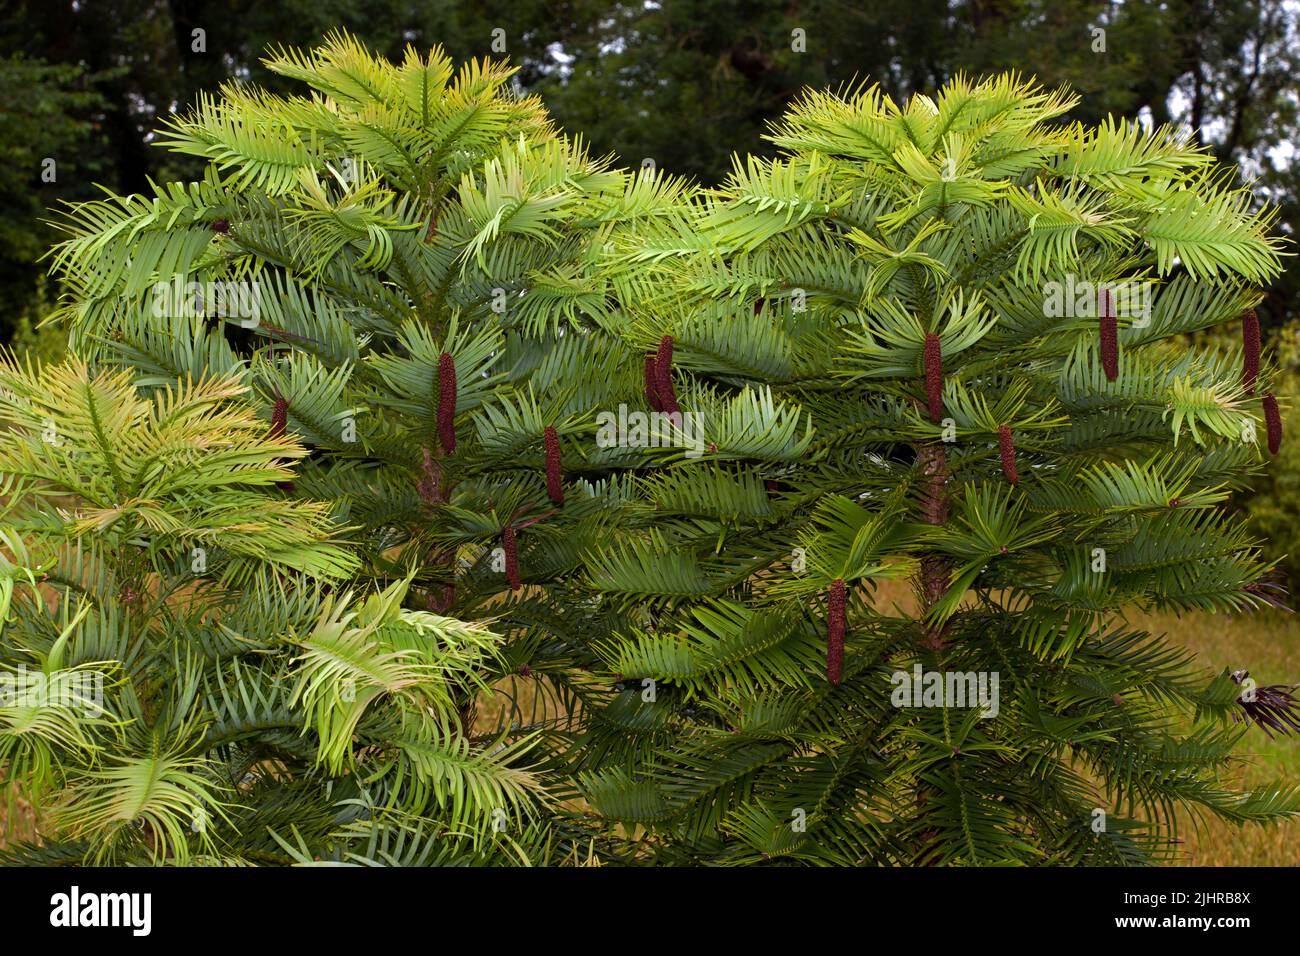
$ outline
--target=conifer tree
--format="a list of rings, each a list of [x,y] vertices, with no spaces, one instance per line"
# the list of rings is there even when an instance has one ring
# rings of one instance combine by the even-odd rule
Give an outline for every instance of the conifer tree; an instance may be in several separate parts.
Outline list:
[[[648,355],[661,336],[671,343],[675,407],[700,417],[706,442],[727,396],[754,395],[750,448],[716,448],[666,467],[649,488],[655,532],[619,528],[590,580],[628,619],[602,647],[607,666],[634,685],[614,706],[631,743],[589,726],[623,761],[585,771],[581,791],[608,821],[645,828],[637,853],[653,862],[747,864],[769,860],[847,864],[1142,863],[1171,857],[1182,811],[1250,824],[1295,814],[1300,798],[1294,785],[1238,792],[1228,783],[1227,759],[1251,723],[1286,733],[1298,726],[1286,686],[1256,687],[1244,661],[1197,662],[1174,641],[1130,621],[1132,610],[1242,613],[1276,602],[1268,561],[1225,505],[1283,440],[1280,409],[1249,318],[1242,345],[1222,351],[1187,348],[1185,335],[1247,317],[1280,264],[1271,218],[1183,135],[1110,121],[1094,128],[1055,122],[1076,99],[1008,75],[976,83],[963,78],[899,106],[871,87],[805,94],[771,132],[777,159],[738,158],[724,186],[628,239],[613,272],[628,309],[621,336]]]
[[[169,803],[150,831],[166,838],[119,841],[71,811],[66,849],[49,842],[38,854],[78,854],[83,833],[97,857],[180,859],[188,853],[263,861],[526,862],[577,858],[584,817],[560,809],[568,731],[587,697],[613,694],[589,645],[607,629],[573,588],[581,553],[622,505],[624,488],[605,477],[611,464],[649,462],[654,449],[595,447],[595,411],[640,399],[641,356],[601,330],[616,304],[596,264],[624,230],[670,206],[684,185],[667,177],[616,171],[555,131],[537,99],[513,92],[510,67],[487,61],[454,66],[438,49],[389,64],[340,34],[312,52],[276,51],[266,65],[304,85],[305,95],[281,97],[233,83],[174,120],[159,145],[207,159],[203,180],[72,207],[52,263],[71,291],[63,313],[79,360],[50,379],[14,367],[5,381],[30,400],[49,389],[61,403],[15,413],[9,471],[32,488],[11,503],[33,560],[71,561],[88,538],[109,552],[110,580],[59,580],[61,613],[90,608],[70,637],[79,659],[113,661],[121,693],[184,730],[185,772],[204,778],[202,794]],[[243,497],[198,525],[136,500],[159,479],[194,507],[223,463]],[[108,471],[81,490],[88,458],[73,458],[60,485],[32,462],[56,454],[40,440],[45,415]],[[26,586],[5,662],[47,651],[40,596]],[[33,504],[56,494],[80,495],[101,519],[56,519]],[[190,389],[214,406],[176,438],[173,408]],[[291,546],[331,556],[325,568],[275,561],[272,551]],[[143,751],[84,732],[86,749],[136,761]],[[46,782],[78,807],[76,762]],[[135,442],[131,428],[148,407],[156,418],[156,447]],[[176,821],[202,802],[211,828],[200,839]],[[98,654],[94,637],[116,607],[124,630]],[[123,798],[111,819],[126,826],[153,810]],[[229,442],[249,442],[262,459],[223,452]],[[113,458],[116,443],[130,441],[131,471]],[[201,545],[208,559],[196,572],[184,556]],[[315,537],[280,542],[305,521]],[[146,642],[136,674],[130,634]]]
[[[74,207],[52,262],[71,290],[64,314],[78,358],[57,369],[0,368],[5,522],[14,526],[0,592],[12,611],[0,640],[6,673],[92,671],[111,688],[100,715],[0,708],[0,762],[46,795],[50,838],[10,853],[23,860],[429,863],[1141,863],[1168,855],[1179,807],[1252,823],[1296,813],[1300,794],[1277,786],[1240,794],[1223,782],[1227,756],[1251,723],[1285,732],[1295,721],[1285,688],[1256,686],[1237,661],[1201,671],[1185,652],[1125,621],[1126,607],[1237,612],[1272,602],[1267,563],[1222,502],[1282,439],[1272,368],[1247,325],[1241,349],[1188,352],[1178,336],[1241,317],[1279,267],[1270,221],[1181,137],[1112,123],[1093,129],[1053,124],[1072,99],[1009,77],[954,84],[900,108],[869,89],[807,94],[773,133],[781,159],[742,159],[722,189],[704,193],[660,173],[620,171],[557,132],[536,99],[517,96],[501,63],[451,64],[438,50],[388,64],[340,34],[313,52],[277,51],[266,64],[306,88],[294,98],[231,84],[173,123],[159,143],[208,160],[203,180]],[[951,701],[933,675],[969,674],[978,706]],[[915,608],[879,585],[912,581]]]

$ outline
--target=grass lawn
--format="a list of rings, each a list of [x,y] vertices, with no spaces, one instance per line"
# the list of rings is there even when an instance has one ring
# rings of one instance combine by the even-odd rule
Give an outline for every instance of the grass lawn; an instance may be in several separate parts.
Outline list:
[[[1300,615],[1271,609],[1250,614],[1226,615],[1195,614],[1180,618],[1164,615],[1130,615],[1131,622],[1164,633],[1195,651],[1201,664],[1213,668],[1247,669],[1259,686],[1300,682]],[[1276,826],[1239,828],[1213,819],[1198,831],[1186,829],[1187,864],[1208,866],[1229,865],[1300,866],[1300,819]],[[1239,763],[1233,771],[1234,782],[1245,787],[1281,780],[1291,784],[1300,778],[1300,737],[1269,739],[1260,728],[1251,728],[1238,751]]]

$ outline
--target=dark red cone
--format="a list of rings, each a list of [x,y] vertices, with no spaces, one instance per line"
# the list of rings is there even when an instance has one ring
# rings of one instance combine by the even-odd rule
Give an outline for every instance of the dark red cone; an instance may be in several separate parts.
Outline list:
[[[563,504],[564,498],[562,483],[561,449],[556,428],[547,425],[544,430],[544,438],[546,454],[546,478],[548,494],[552,501],[557,504]]]
[[[1003,471],[1008,481],[1013,485],[1018,482],[1018,472],[1012,431],[1009,426],[1001,425],[999,429],[999,441],[1001,462]]]
[[[511,590],[519,590],[521,586],[518,565],[518,551],[516,529],[512,526],[507,526],[502,531],[502,540],[505,559],[505,571]]]
[[[1100,350],[1104,373],[1108,381],[1116,381],[1118,374],[1118,328],[1111,301],[1111,293],[1109,289],[1102,289],[1100,295],[1100,318],[1099,322]]]
[[[225,219],[219,219],[211,224],[212,230],[223,235],[228,235],[230,231],[230,227],[228,221]]]
[[[646,355],[645,359],[644,376],[644,389],[646,399],[653,411],[659,412],[663,410],[658,394],[656,359],[654,355]]]
[[[1242,384],[1248,394],[1254,394],[1260,365],[1261,338],[1259,321],[1255,310],[1251,309],[1243,316],[1242,325],[1243,349],[1243,367]]]
[[[444,453],[454,453],[456,440],[454,422],[457,400],[457,380],[454,360],[450,353],[444,352],[439,357],[439,400],[437,412],[437,425],[439,437]]]
[[[290,404],[282,397],[277,395],[273,408],[269,435],[273,438],[279,438],[285,434],[287,423],[287,414]],[[276,482],[276,487],[287,492],[295,491],[295,483],[291,480]]]
[[[933,333],[926,333],[923,352],[926,392],[929,413],[933,422],[939,423],[943,417],[944,410],[943,395],[943,377],[941,343],[939,336]]]
[[[270,437],[277,438],[286,433],[288,402],[282,397],[277,397],[273,405],[270,429]]]
[[[1265,414],[1268,447],[1271,455],[1276,455],[1280,449],[1282,440],[1282,422],[1278,402],[1274,394],[1270,392],[1265,395],[1263,401],[1263,407]]]
[[[661,341],[655,361],[656,373],[656,389],[661,405],[660,410],[668,414],[677,414],[679,410],[672,380],[672,369],[673,337],[666,334]]]
[[[753,314],[756,316],[760,315],[763,306],[765,302],[765,298],[761,297],[755,301],[753,308]]]
[[[842,579],[836,579],[831,584],[828,608],[827,678],[834,685],[838,685],[841,680],[846,622],[846,599],[845,584]]]

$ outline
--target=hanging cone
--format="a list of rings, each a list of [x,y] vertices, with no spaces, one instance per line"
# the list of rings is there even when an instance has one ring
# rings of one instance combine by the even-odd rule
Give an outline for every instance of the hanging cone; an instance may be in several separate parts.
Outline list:
[[[644,370],[644,390],[646,399],[653,411],[659,412],[663,410],[662,405],[659,399],[657,382],[658,376],[655,356],[646,354]]]
[[[926,333],[923,354],[926,392],[929,413],[933,422],[938,423],[943,417],[944,410],[943,395],[943,376],[941,342],[939,336],[933,333]]]
[[[273,406],[269,435],[273,438],[278,438],[284,435],[287,427],[287,414],[289,407],[288,401],[278,394]],[[296,489],[293,480],[276,482],[276,487],[283,491],[292,492]]]
[[[1009,426],[1001,425],[999,429],[999,442],[1001,462],[1004,474],[1009,482],[1014,486],[1018,481],[1018,472],[1012,431]]]
[[[1276,455],[1280,449],[1282,440],[1282,422],[1278,402],[1274,394],[1270,392],[1265,395],[1263,401],[1263,407],[1265,414],[1268,447],[1271,455]]]
[[[845,584],[842,579],[835,579],[831,584],[828,607],[827,677],[831,684],[838,685],[841,680],[846,622],[846,601]]]
[[[765,302],[765,297],[760,297],[754,302],[753,311],[754,316],[760,315],[763,306]]]
[[[563,504],[564,498],[562,483],[561,451],[557,432],[554,427],[546,426],[544,430],[544,438],[546,454],[546,479],[548,494],[552,501],[557,504]]]
[[[661,405],[660,410],[668,414],[677,414],[679,410],[672,381],[671,368],[673,349],[673,336],[665,335],[661,341],[655,361],[656,375],[656,389]]]
[[[438,376],[439,398],[437,413],[437,425],[439,438],[444,454],[454,453],[456,441],[454,423],[457,401],[457,380],[454,360],[450,353],[444,352],[440,355]]]
[[[1260,365],[1261,338],[1259,321],[1255,310],[1251,309],[1242,318],[1243,362],[1242,385],[1248,394],[1254,394]]]
[[[521,586],[518,565],[518,551],[516,529],[512,526],[508,526],[502,529],[502,540],[505,559],[505,572],[511,590],[519,590]]]
[[[1103,369],[1108,381],[1116,381],[1118,374],[1118,328],[1111,301],[1111,293],[1109,289],[1102,289],[1100,293],[1100,319],[1099,323],[1100,349]]]

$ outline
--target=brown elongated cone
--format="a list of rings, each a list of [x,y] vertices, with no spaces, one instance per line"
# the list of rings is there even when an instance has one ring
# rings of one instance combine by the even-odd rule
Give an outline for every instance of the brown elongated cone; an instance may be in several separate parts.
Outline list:
[[[564,498],[562,483],[561,449],[556,428],[547,425],[544,430],[544,438],[546,454],[546,478],[548,494],[552,501],[557,504],[563,504]]]
[[[457,380],[454,360],[450,353],[442,352],[439,359],[439,400],[437,412],[437,425],[439,437],[444,453],[454,453],[456,440],[454,424],[457,400]]]
[[[923,354],[926,392],[928,410],[932,421],[937,423],[942,420],[944,411],[943,394],[943,376],[941,342],[939,336],[933,333],[926,333]]]
[[[270,437],[277,438],[286,433],[288,402],[282,397],[277,397],[273,405],[270,432]]]
[[[1118,327],[1111,300],[1111,291],[1103,288],[1100,292],[1100,316],[1099,323],[1100,351],[1104,373],[1108,381],[1115,381],[1118,375]]]
[[[644,370],[644,389],[646,399],[652,410],[658,412],[663,410],[658,394],[658,376],[655,356],[646,354]]]
[[[756,316],[760,315],[763,306],[765,302],[765,298],[761,297],[754,302],[753,309],[753,314]]]
[[[1248,394],[1254,394],[1260,365],[1261,338],[1259,321],[1255,310],[1251,309],[1243,316],[1242,325],[1243,349],[1243,369],[1242,384]]]
[[[1271,455],[1276,455],[1280,449],[1282,440],[1282,423],[1278,401],[1272,392],[1266,394],[1263,400],[1263,407],[1265,414],[1268,447]]]
[[[846,597],[845,584],[842,579],[835,579],[831,584],[828,607],[827,678],[834,685],[838,685],[841,681],[846,623]]]
[[[278,438],[285,434],[287,423],[287,414],[289,407],[288,401],[281,396],[277,396],[273,406],[269,437]],[[292,493],[295,489],[295,483],[291,480],[276,482],[277,489]]]
[[[511,590],[519,590],[521,586],[518,564],[518,550],[516,530],[513,526],[507,526],[502,531],[502,540],[505,559],[505,571]]]
[[[666,334],[661,341],[655,361],[656,373],[656,389],[661,405],[660,411],[669,414],[677,414],[679,410],[672,380],[672,371],[673,337]]]
[[[1018,482],[1018,472],[1012,431],[1009,426],[1001,425],[999,429],[999,443],[1002,468],[1007,479],[1013,485]]]
[[[664,335],[657,349],[656,358],[656,366],[661,370],[667,368],[671,368],[674,346],[674,338],[670,335]]]
[[[1118,374],[1118,354],[1117,321],[1114,316],[1102,316],[1100,320],[1100,347],[1103,369],[1108,381],[1116,381]]]

